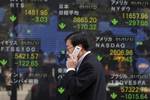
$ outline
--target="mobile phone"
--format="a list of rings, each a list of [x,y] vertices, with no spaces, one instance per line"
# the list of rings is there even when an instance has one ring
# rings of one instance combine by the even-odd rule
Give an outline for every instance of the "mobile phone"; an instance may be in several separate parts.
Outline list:
[[[79,54],[81,50],[81,47],[77,46],[75,46],[75,48],[72,54],[71,54],[73,59],[76,59]]]

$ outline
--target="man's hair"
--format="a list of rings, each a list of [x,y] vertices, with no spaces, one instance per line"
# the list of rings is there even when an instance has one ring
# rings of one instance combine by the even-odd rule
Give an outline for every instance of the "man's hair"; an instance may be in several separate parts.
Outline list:
[[[85,34],[82,32],[74,32],[70,34],[65,38],[65,43],[67,40],[71,40],[71,42],[74,47],[80,44],[81,44],[83,48],[87,51],[89,48],[88,40],[87,39],[86,34]]]

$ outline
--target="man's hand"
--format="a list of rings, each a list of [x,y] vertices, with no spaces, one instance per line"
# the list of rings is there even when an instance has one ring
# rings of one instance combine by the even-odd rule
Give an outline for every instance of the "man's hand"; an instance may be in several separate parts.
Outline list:
[[[74,70],[77,66],[77,59],[76,59],[72,57],[70,57],[69,59],[68,57],[66,64],[68,69],[69,68],[74,68]]]

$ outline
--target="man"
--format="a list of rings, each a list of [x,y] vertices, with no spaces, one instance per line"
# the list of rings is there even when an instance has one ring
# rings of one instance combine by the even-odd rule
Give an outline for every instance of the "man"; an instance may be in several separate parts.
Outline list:
[[[66,37],[65,42],[66,42],[67,52],[70,57],[67,60],[67,72],[63,80],[63,85],[65,89],[66,95],[67,93],[68,99],[66,100],[106,100],[106,95],[105,78],[103,69],[100,63],[97,61],[95,55],[94,57],[90,51],[88,51],[89,47],[87,39],[83,33],[77,32],[78,33],[73,33]],[[75,46],[79,46],[81,49],[77,57],[77,59],[73,59],[73,57],[71,57],[71,55],[74,50]]]

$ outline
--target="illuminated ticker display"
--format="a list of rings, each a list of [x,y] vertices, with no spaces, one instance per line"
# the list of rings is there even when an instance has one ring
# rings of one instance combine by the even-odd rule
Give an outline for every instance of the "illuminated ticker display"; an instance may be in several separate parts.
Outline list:
[[[98,30],[98,23],[99,19],[96,15],[96,11],[95,10],[97,9],[97,5],[92,3],[92,4],[83,5],[81,4],[82,5],[76,4],[59,4],[58,14],[59,16],[58,29],[61,31],[68,31],[83,30],[94,31]],[[93,14],[94,15],[89,14],[91,11]]]
[[[40,53],[39,55],[40,49],[40,41],[36,39],[32,40],[28,39],[19,39],[17,40],[2,40],[0,43],[0,53],[2,53],[9,54],[10,52],[14,55],[13,59],[15,60],[15,64],[20,67],[36,67],[40,66]]]
[[[123,37],[125,36],[106,36],[102,35],[104,36],[97,36],[96,39],[96,45],[95,43],[96,48],[99,48],[105,50],[105,55],[107,55],[112,56],[114,61],[121,62],[127,62],[131,63],[133,62],[133,58],[132,58],[134,50],[134,37],[127,36]]]
[[[14,11],[18,9],[19,9],[20,13],[19,11],[19,17],[15,19],[17,19],[21,21],[19,22],[34,24],[48,24],[49,22],[49,8],[46,4],[47,0],[19,0],[21,1],[15,0],[10,0],[10,8],[13,8],[14,10]],[[10,17],[12,21],[13,22],[14,22],[13,19],[17,16],[12,16]],[[40,6],[39,8],[39,4],[43,4]]]
[[[119,26],[117,25],[122,26],[126,26],[137,27],[135,26],[144,27],[148,27],[149,25],[149,13],[147,12],[132,12],[134,13],[130,12],[122,12],[124,13],[119,13],[120,16],[115,15],[117,16],[113,18],[111,22],[114,27],[116,25]]]
[[[149,96],[150,89],[148,85],[147,86],[148,82],[149,81],[145,81],[150,78],[150,76],[148,75],[137,75],[131,74],[133,75],[121,74],[115,74],[115,73],[111,75],[110,78],[109,82],[108,87],[109,88],[111,92],[110,95],[110,99],[121,100],[119,99],[124,100],[148,100]],[[112,86],[112,84],[116,84],[116,86]]]
[[[91,31],[96,30],[97,30],[97,28],[98,18],[96,17],[73,17],[73,22],[74,26],[73,27],[78,30],[93,30]]]
[[[97,60],[102,63],[106,76],[106,80],[107,100],[149,100],[150,96],[150,68],[149,45],[147,45],[149,42],[150,10],[150,0],[72,0],[7,0],[11,2],[6,4],[0,3],[0,28],[1,35],[0,46],[0,67],[2,68],[13,65],[22,69],[27,68],[35,68],[42,67],[43,59],[47,63],[43,56],[48,57],[47,53],[54,52],[56,57],[56,61],[61,67],[65,67],[65,51],[62,55],[58,53],[63,48],[62,39],[69,33],[75,31],[85,31],[85,35],[87,33],[88,40],[94,40],[89,42],[95,45],[90,45],[94,53],[97,54]],[[31,75],[31,77],[41,78],[45,78],[50,77],[45,72],[41,73],[37,72]],[[59,79],[61,79],[63,75],[61,74],[57,76],[53,72],[56,71],[64,74],[67,70],[60,69],[56,70],[55,67],[53,71],[53,68],[51,73]],[[59,87],[57,91],[59,94],[63,95],[65,91],[63,87]],[[16,31],[17,35],[15,37],[11,31]],[[49,37],[49,39],[45,38],[42,33],[45,33],[45,36]],[[8,39],[3,40],[3,38],[9,38],[10,35],[11,39]],[[39,28],[42,23],[43,28]],[[21,37],[26,39],[18,39]],[[8,36],[4,33],[9,33]],[[30,37],[30,40],[25,38]],[[40,39],[33,39],[37,37]],[[48,45],[45,43],[51,43]]]
[[[21,67],[35,67],[35,68],[39,66],[40,66],[40,64],[38,60],[41,60],[39,58],[39,54],[37,53],[15,53],[15,58],[13,59],[16,59],[16,63],[15,64]]]
[[[107,99],[110,100],[149,100],[149,96],[150,91],[149,84],[149,78],[150,78],[149,74],[135,74],[138,72],[135,72],[134,68],[136,67],[135,63],[137,63],[135,60],[135,37],[133,36],[125,36],[113,35],[109,35],[105,34],[107,35],[97,35],[95,39],[96,41],[95,46],[97,49],[101,54],[101,58],[99,57],[101,63],[103,63],[106,71],[107,80],[107,84],[106,89],[109,96]],[[144,73],[149,68],[147,64],[145,63],[141,63],[139,66],[139,68],[143,70],[144,68]]]
[[[149,4],[150,6],[150,1],[146,0],[110,0],[110,10],[112,13],[113,17],[111,19],[111,24],[114,26],[125,26],[138,27],[136,26],[143,27],[148,27],[150,22],[149,21],[149,12],[145,9],[150,7]]]
[[[26,20],[28,21],[26,22],[37,24],[35,23],[39,24],[37,23],[46,24],[49,22],[49,9],[47,8],[30,8],[32,9],[27,8],[24,10],[24,15]]]
[[[129,26],[138,26],[145,27],[149,25],[149,14],[147,13],[122,13],[122,16],[123,20],[127,21],[125,23]]]

